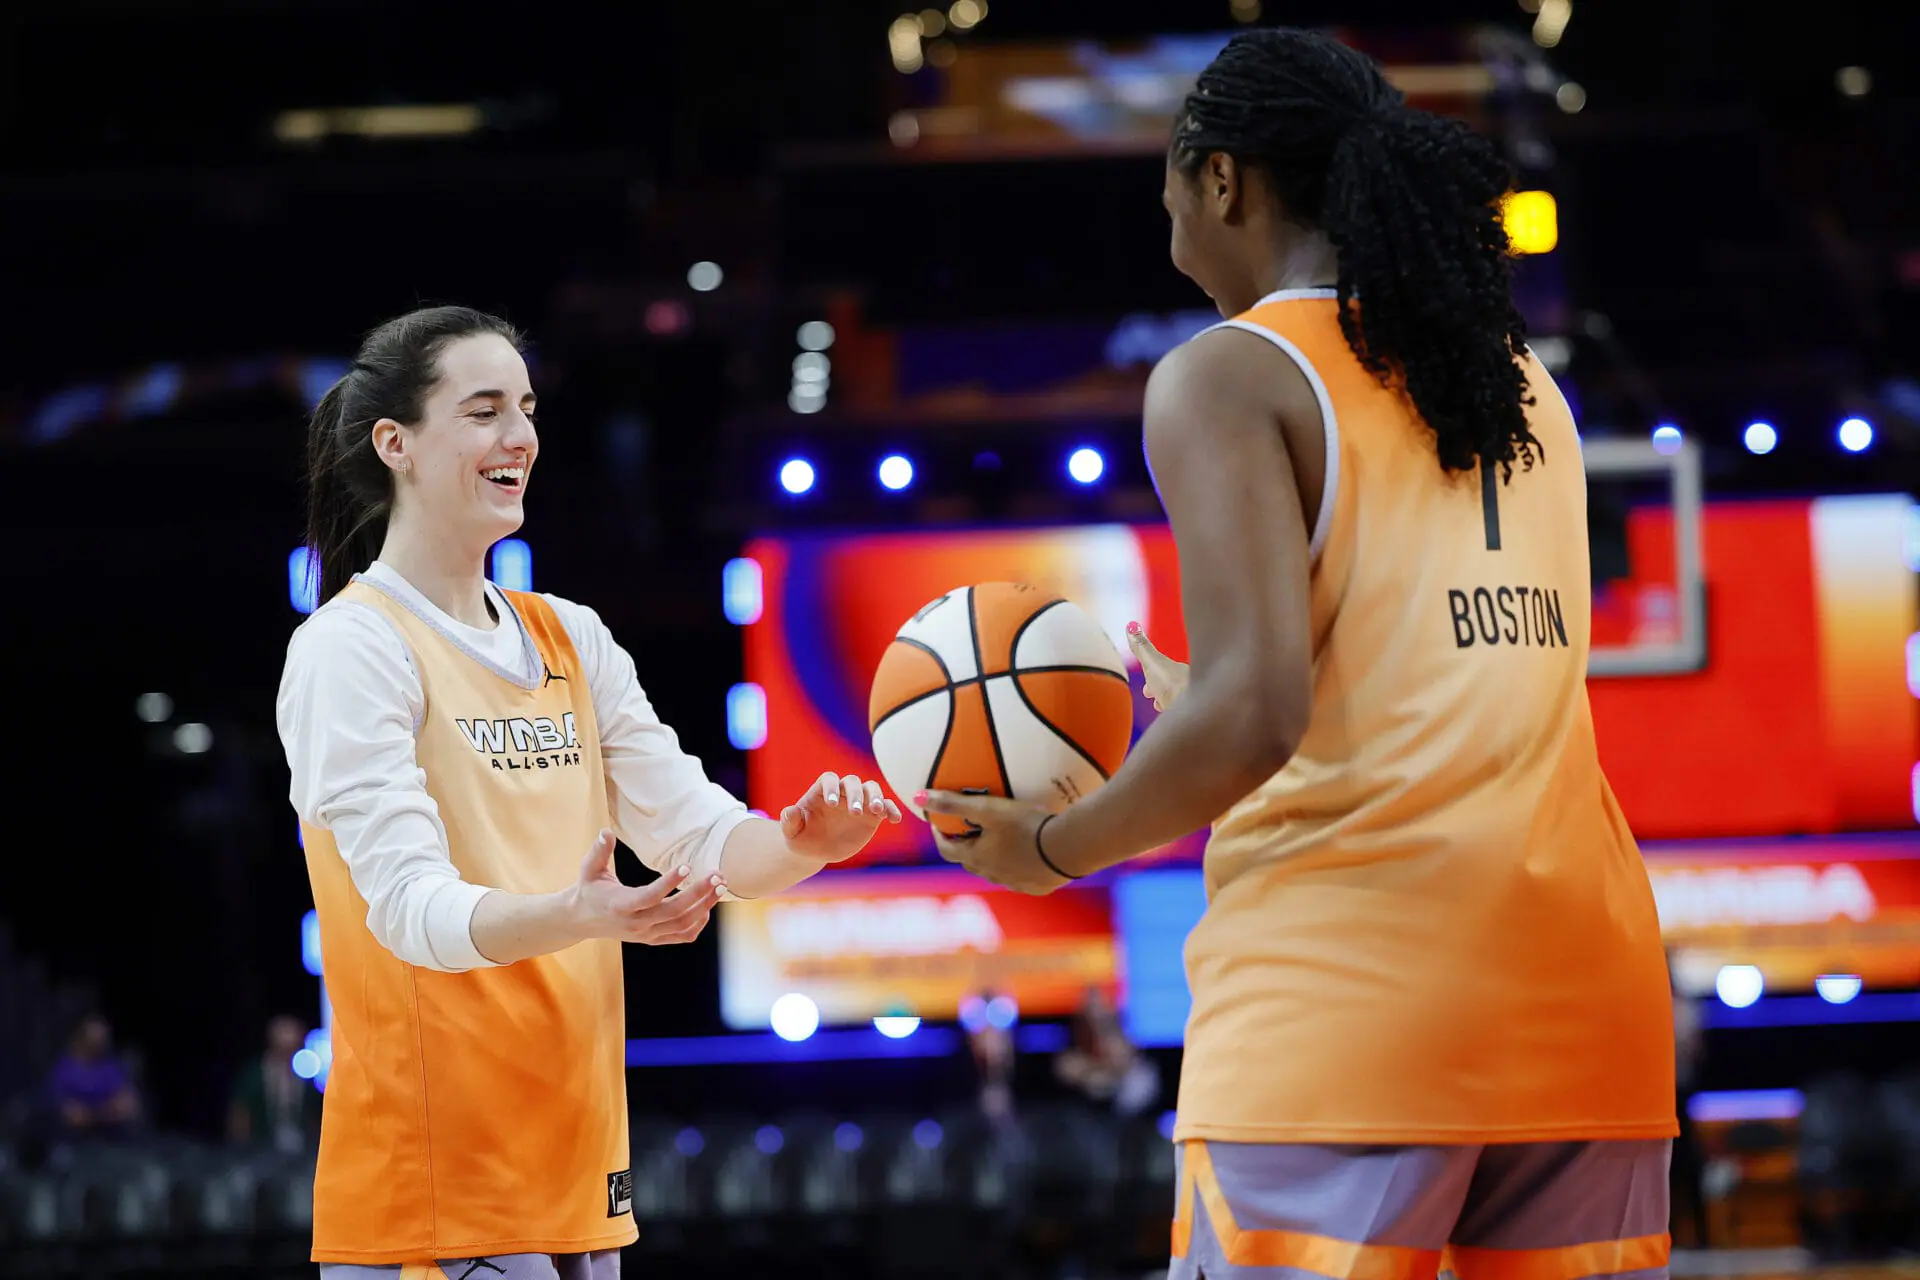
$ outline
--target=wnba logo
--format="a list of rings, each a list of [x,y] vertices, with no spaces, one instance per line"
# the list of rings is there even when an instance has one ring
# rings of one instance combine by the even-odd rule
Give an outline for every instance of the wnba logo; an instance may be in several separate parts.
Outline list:
[[[456,719],[456,726],[476,752],[492,757],[490,765],[499,770],[546,768],[579,763],[575,714],[566,712],[558,723],[549,717],[478,720]]]
[[[998,951],[1005,938],[991,907],[977,895],[963,894],[950,897],[916,896],[893,899],[850,899],[817,903],[799,902],[775,906],[766,917],[776,948],[785,956],[890,955],[935,955],[970,950],[984,954]]]

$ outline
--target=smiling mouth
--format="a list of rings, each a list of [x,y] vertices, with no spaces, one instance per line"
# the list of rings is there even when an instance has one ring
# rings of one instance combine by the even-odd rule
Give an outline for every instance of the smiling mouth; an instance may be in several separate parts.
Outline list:
[[[483,478],[497,487],[517,491],[525,485],[526,468],[520,466],[488,468],[481,473]]]

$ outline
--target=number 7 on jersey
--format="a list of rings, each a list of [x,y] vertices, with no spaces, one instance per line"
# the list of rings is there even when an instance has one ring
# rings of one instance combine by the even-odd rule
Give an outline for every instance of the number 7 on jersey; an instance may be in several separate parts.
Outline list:
[[[1501,550],[1500,516],[1497,498],[1498,481],[1493,468],[1484,458],[1480,464],[1483,512],[1485,528],[1486,548],[1491,551]]]

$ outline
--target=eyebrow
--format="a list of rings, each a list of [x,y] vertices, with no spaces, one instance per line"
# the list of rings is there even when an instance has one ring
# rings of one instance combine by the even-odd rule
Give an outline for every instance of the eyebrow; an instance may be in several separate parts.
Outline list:
[[[488,398],[502,400],[507,399],[507,392],[497,389],[483,389],[471,393],[462,399],[461,404],[477,399]],[[530,390],[522,396],[523,400],[537,399],[537,395]]]

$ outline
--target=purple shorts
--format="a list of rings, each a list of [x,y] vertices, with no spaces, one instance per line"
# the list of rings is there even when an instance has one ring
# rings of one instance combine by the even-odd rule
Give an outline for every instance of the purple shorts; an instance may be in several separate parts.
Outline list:
[[[566,1255],[518,1254],[476,1258],[444,1259],[434,1263],[378,1266],[326,1263],[320,1265],[321,1280],[620,1280],[620,1253],[614,1249],[595,1253]]]
[[[1670,1245],[1668,1191],[1669,1140],[1542,1143],[1476,1146],[1349,1146],[1188,1142],[1181,1146],[1170,1280],[1302,1280],[1433,1280],[1443,1272],[1464,1280],[1667,1280]]]

